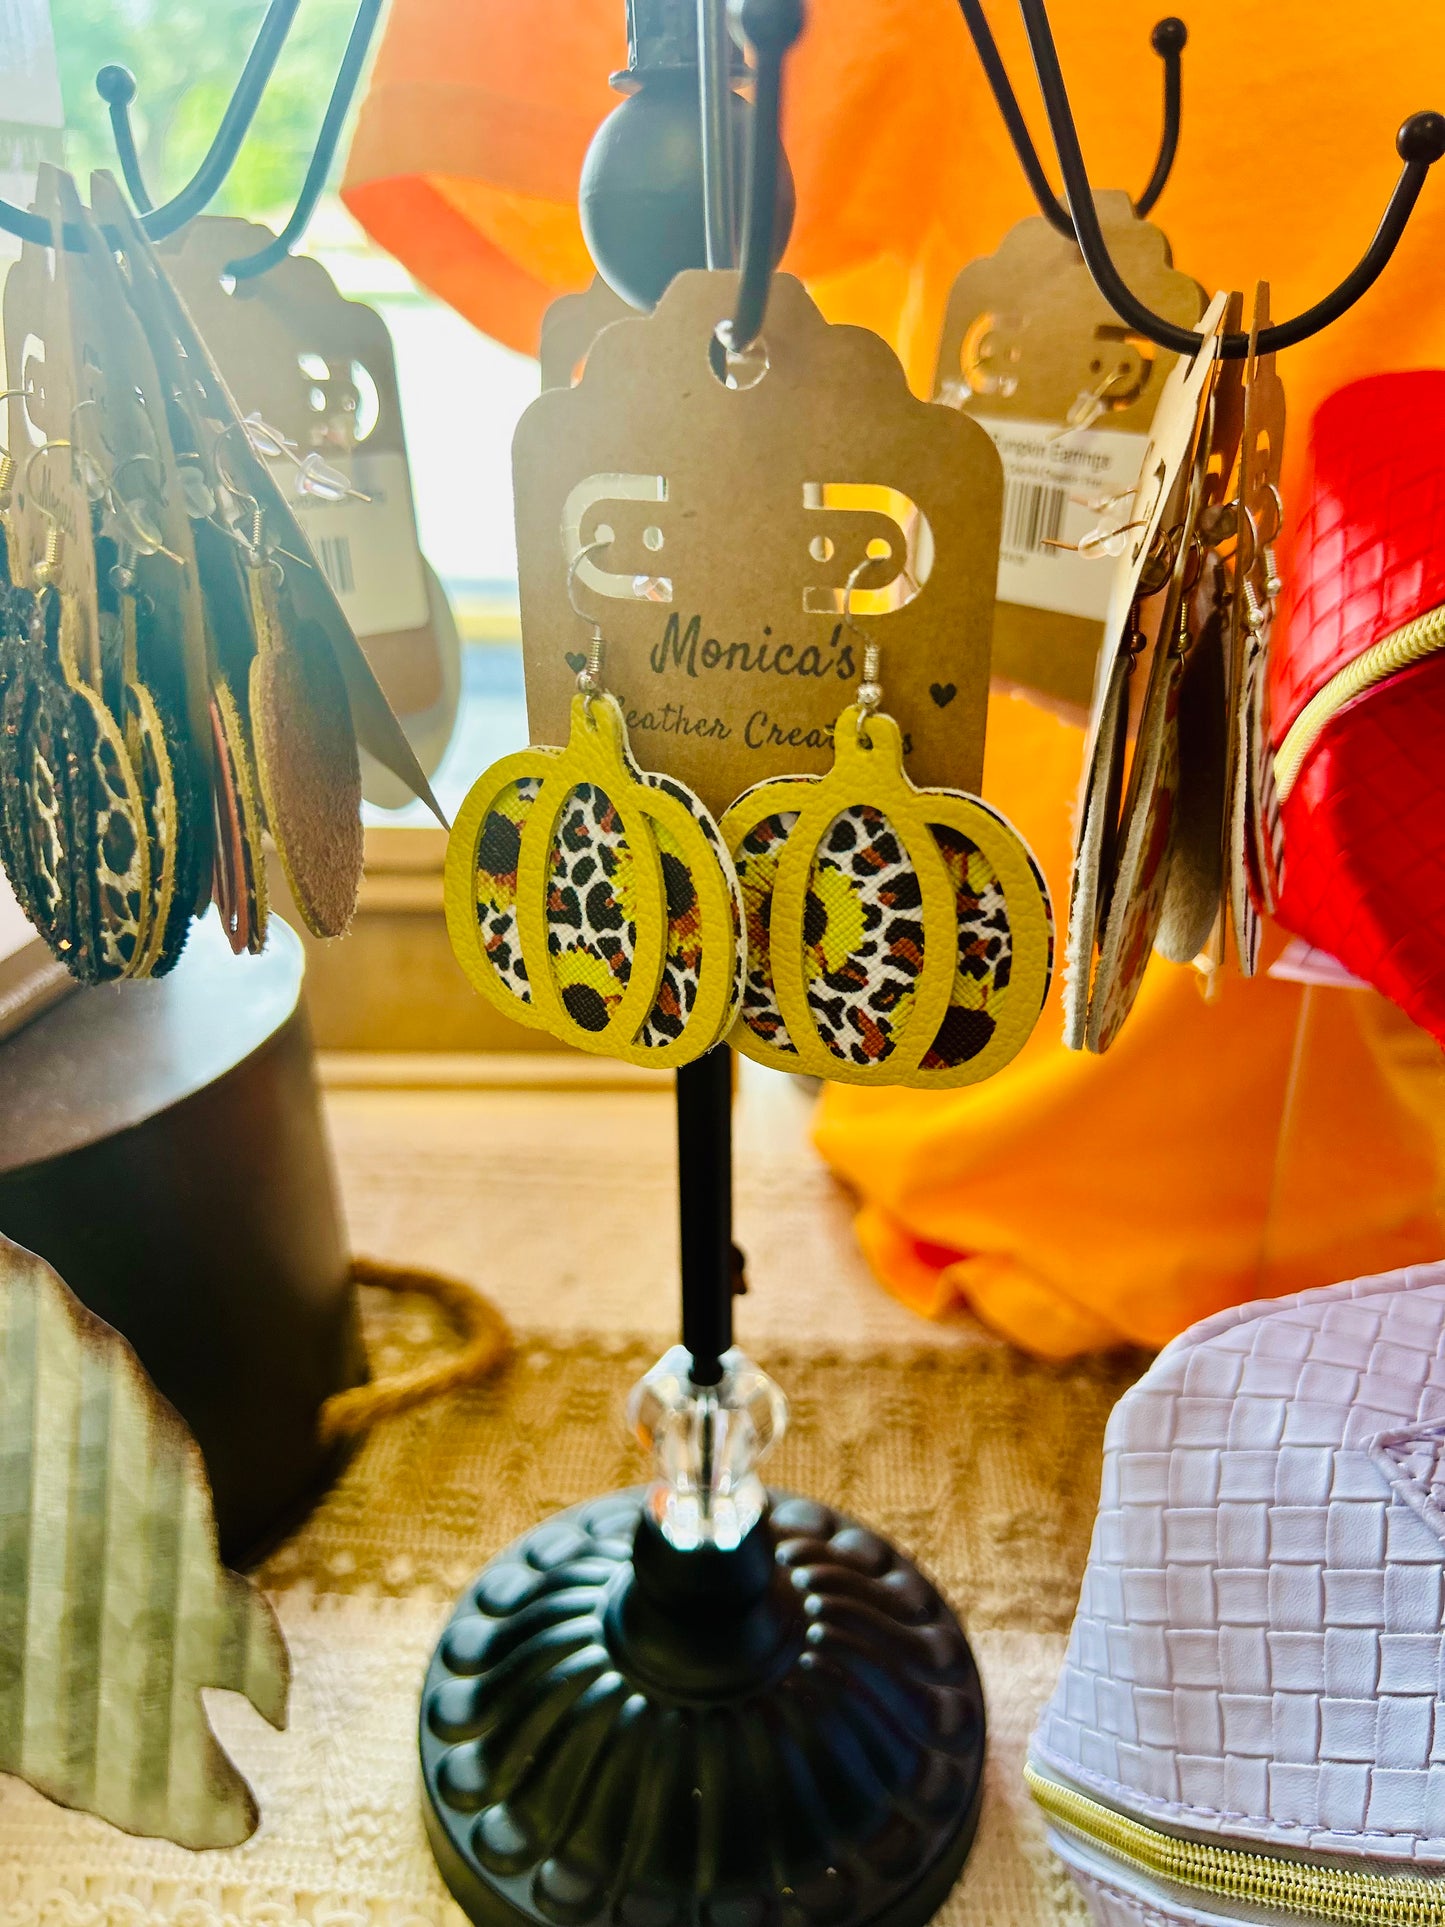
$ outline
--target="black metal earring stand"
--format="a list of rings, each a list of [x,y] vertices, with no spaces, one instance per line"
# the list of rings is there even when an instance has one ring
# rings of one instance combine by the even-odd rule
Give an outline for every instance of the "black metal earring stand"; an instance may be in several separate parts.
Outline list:
[[[463,1598],[431,1662],[422,1697],[420,1740],[429,1837],[450,1890],[475,1922],[591,1927],[921,1927],[944,1902],[973,1841],[982,1782],[984,1706],[977,1668],[956,1617],[935,1589],[888,1541],[827,1506],[778,1494],[735,1550],[672,1546],[637,1491],[591,1501],[542,1524],[494,1559]],[[676,1074],[683,1340],[695,1389],[721,1385],[732,1341],[731,1051],[721,1045]],[[739,295],[725,349],[746,351],[763,324],[773,255],[781,60],[802,25],[798,1],[750,0],[741,17],[758,59]],[[704,225],[696,265],[729,265],[733,256],[726,149],[706,131],[730,126],[730,60],[717,57],[719,0],[697,0],[703,79]],[[649,59],[648,26],[655,18],[674,61],[682,1],[629,9],[634,63]]]

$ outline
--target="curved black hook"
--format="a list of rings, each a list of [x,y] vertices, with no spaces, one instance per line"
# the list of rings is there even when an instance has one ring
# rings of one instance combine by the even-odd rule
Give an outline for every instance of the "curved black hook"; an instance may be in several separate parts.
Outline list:
[[[1193,355],[1204,342],[1201,335],[1155,314],[1132,293],[1118,273],[1102,234],[1044,0],[1019,0],[1080,247],[1097,287],[1122,320],[1158,345],[1180,354]],[[1424,111],[1411,116],[1400,129],[1395,144],[1404,164],[1380,223],[1360,263],[1334,290],[1296,317],[1260,332],[1258,350],[1265,355],[1308,339],[1347,311],[1379,277],[1395,250],[1432,165],[1445,154],[1445,115]],[[1236,331],[1221,336],[1219,352],[1227,359],[1243,359],[1249,354],[1250,335]]]
[[[97,72],[95,80],[96,91],[107,106],[118,160],[127,190],[138,214],[153,212],[154,204],[145,184],[128,111],[137,94],[137,82],[130,70],[118,64],[108,64]]]
[[[1067,209],[1054,194],[1035,147],[980,0],[958,0],[961,11],[1017,157],[1044,218],[1060,233],[1070,239],[1077,238]],[[1166,186],[1178,148],[1182,102],[1182,53],[1188,37],[1184,21],[1172,16],[1158,21],[1151,35],[1151,45],[1163,62],[1164,102],[1160,147],[1153,170],[1143,193],[1132,205],[1141,218],[1151,211]]]
[[[1073,240],[1073,223],[1054,193],[1041,163],[980,0],[959,0],[960,9],[975,45],[975,49],[1016,154],[1044,218],[1060,233]]]
[[[296,205],[281,233],[254,254],[229,263],[225,271],[239,280],[259,276],[286,257],[305,231],[326,183],[347,115],[355,95],[384,0],[359,0],[358,8],[317,141]]]
[[[1188,39],[1186,24],[1175,15],[1159,20],[1151,34],[1151,45],[1163,63],[1164,89],[1163,116],[1160,147],[1154,168],[1143,192],[1134,203],[1135,214],[1142,218],[1147,217],[1167,185],[1177,152],[1182,114],[1182,53]]]
[[[785,55],[803,30],[803,0],[743,0],[739,23],[756,56],[756,78],[737,302],[725,347],[737,354],[751,346],[761,330],[773,267],[780,140],[781,78]]]
[[[150,239],[161,240],[176,232],[210,203],[224,182],[249,129],[292,24],[300,0],[271,0],[237,85],[210,146],[191,181],[170,201],[141,215],[141,224]],[[112,127],[117,131],[119,155],[128,188],[149,200],[139,169],[129,125],[129,104],[134,95],[134,82],[124,69],[105,69],[115,97],[101,89],[111,109]],[[50,222],[0,199],[0,228],[23,240],[46,246],[55,244]],[[62,237],[63,245],[75,251],[85,247],[81,231],[66,225]]]

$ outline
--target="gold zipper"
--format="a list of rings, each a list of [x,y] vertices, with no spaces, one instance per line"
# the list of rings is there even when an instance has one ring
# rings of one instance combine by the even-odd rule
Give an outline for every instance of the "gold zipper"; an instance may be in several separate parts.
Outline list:
[[[1307,755],[1338,711],[1366,690],[1445,648],[1445,605],[1416,618],[1380,640],[1336,673],[1307,703],[1288,730],[1274,758],[1274,776],[1279,799],[1282,803],[1292,788]]]
[[[1351,1871],[1184,1839],[1130,1818],[1041,1773],[1032,1763],[1025,1763],[1024,1778],[1032,1796],[1052,1821],[1136,1872],[1199,1893],[1293,1913],[1297,1917],[1373,1927],[1445,1927],[1445,1881],[1413,1875]]]

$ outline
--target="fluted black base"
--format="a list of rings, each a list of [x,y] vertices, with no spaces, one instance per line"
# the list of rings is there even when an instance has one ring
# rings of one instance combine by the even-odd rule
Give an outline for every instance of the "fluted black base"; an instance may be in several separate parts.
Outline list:
[[[592,1501],[549,1519],[495,1558],[463,1597],[434,1655],[423,1692],[420,1735],[427,1829],[444,1879],[472,1922],[506,1927],[920,1927],[940,1906],[960,1872],[975,1833],[982,1778],[985,1715],[977,1666],[950,1607],[907,1559],[871,1531],[817,1503],[774,1495],[770,1513],[735,1553],[676,1553],[644,1513],[640,1489]]]

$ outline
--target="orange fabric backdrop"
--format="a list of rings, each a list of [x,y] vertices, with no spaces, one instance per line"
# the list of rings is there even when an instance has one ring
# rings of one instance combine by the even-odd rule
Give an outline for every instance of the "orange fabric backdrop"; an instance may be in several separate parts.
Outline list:
[[[1157,1343],[1222,1303],[1440,1253],[1437,1201],[1445,1107],[1438,1054],[1372,993],[1317,990],[1236,980],[1206,1009],[1188,972],[1154,960],[1135,1017],[1104,1060],[1062,1050],[1056,1001],[1016,1064],[986,1086],[953,1094],[827,1092],[817,1139],[863,1199],[858,1231],[881,1278],[920,1309],[936,1313],[962,1298],[1020,1343],[1054,1356],[1127,1338]],[[343,195],[361,222],[422,281],[499,340],[533,352],[546,302],[591,278],[574,196],[590,133],[615,103],[605,76],[625,61],[620,0],[396,0],[348,164]],[[1366,10],[1334,0],[1210,0],[1191,23],[1179,160],[1158,211],[1178,263],[1210,289],[1270,277],[1276,317],[1312,302],[1358,259],[1398,172],[1393,132],[1409,111],[1445,102],[1445,18],[1411,0],[1377,0]],[[798,217],[787,259],[833,318],[871,325],[894,341],[918,390],[928,392],[944,301],[955,272],[1033,209],[954,0],[816,0],[787,77],[784,136],[798,186]],[[1293,427],[1286,460],[1287,504],[1315,406],[1332,389],[1373,369],[1439,365],[1445,337],[1445,178],[1430,183],[1385,281],[1329,332],[1282,358]],[[1158,0],[1058,0],[1051,10],[1093,180],[1139,189],[1152,167],[1160,120],[1160,65],[1147,44]],[[1014,698],[993,699],[985,790],[1034,844],[1062,912],[1081,733]],[[995,4],[995,28],[1034,127],[1043,130],[1015,10]]]

